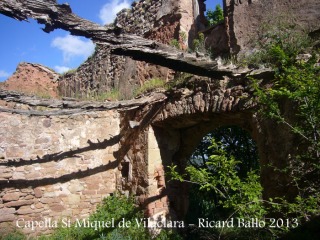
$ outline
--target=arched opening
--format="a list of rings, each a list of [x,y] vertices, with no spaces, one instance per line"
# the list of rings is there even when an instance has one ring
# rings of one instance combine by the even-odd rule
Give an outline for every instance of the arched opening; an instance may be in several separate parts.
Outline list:
[[[261,198],[262,192],[260,181],[260,168],[257,145],[248,132],[237,126],[231,125],[216,128],[205,135],[193,152],[186,165],[189,180],[188,189],[188,206],[185,218],[186,224],[188,226],[187,233],[188,239],[202,239],[204,236],[207,239],[216,239],[218,235],[234,238],[233,234],[238,234],[239,238],[239,231],[235,231],[229,226],[222,226],[224,221],[228,222],[233,218],[232,222],[233,228],[236,224],[236,217],[239,217],[237,205],[240,207],[245,206],[245,201],[239,199],[240,197],[247,198],[240,195],[255,194]],[[258,188],[256,189],[246,189],[248,188]]]

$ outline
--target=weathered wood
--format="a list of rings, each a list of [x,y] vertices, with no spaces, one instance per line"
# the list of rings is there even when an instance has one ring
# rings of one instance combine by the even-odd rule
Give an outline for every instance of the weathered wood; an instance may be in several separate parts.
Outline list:
[[[172,47],[134,35],[126,34],[120,28],[103,26],[84,19],[74,14],[68,4],[57,4],[55,0],[0,0],[0,13],[10,17],[21,21],[30,18],[34,18],[41,24],[46,26],[42,29],[47,33],[60,28],[69,32],[73,35],[83,36],[91,39],[97,43],[109,45],[113,54],[128,56],[136,60],[140,60],[170,68],[177,71],[187,72],[201,76],[218,77],[232,74],[232,71],[218,69],[217,61],[213,61],[206,57],[198,57],[194,54],[179,51]]]
[[[99,111],[117,109],[115,110],[123,111],[141,107],[159,102],[163,102],[168,97],[162,93],[152,93],[149,95],[142,98],[121,101],[111,102],[83,101],[67,101],[55,99],[43,99],[33,96],[29,96],[25,95],[15,92],[0,90],[0,99],[9,102],[13,102],[27,105],[32,107],[39,106],[50,108],[55,110],[38,111],[36,110],[25,110],[5,108],[0,108],[0,112],[5,112],[25,115],[44,116],[71,115],[81,113],[85,113],[91,111]]]

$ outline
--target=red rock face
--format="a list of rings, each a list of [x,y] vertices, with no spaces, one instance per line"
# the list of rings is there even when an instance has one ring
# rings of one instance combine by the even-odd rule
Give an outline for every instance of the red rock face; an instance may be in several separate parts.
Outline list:
[[[23,92],[24,93],[37,95],[40,97],[54,97],[54,98],[58,96],[57,91],[57,81],[59,77],[59,74],[52,70],[39,64],[25,63],[20,63],[17,68],[14,74],[6,81],[2,84],[1,88],[8,90]]]

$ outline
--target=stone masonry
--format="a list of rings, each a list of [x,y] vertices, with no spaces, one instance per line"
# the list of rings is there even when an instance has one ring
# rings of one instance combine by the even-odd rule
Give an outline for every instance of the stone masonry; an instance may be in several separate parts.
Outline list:
[[[114,156],[119,147],[119,143],[113,139],[119,134],[119,114],[115,111],[107,111],[103,112],[94,112],[69,116],[47,117],[36,117],[0,112],[0,186],[1,190],[0,197],[0,229],[6,231],[20,219],[22,223],[29,220],[38,221],[48,218],[58,221],[64,217],[72,219],[88,217],[102,199],[116,191],[117,180],[119,176],[118,164]],[[21,230],[28,234],[35,234],[40,232],[44,234],[49,233],[50,229],[37,227],[33,229],[27,228]]]
[[[278,24],[277,18],[281,17],[298,26],[308,32],[319,31],[320,15],[320,2],[317,0],[303,0],[299,1],[283,0],[224,0],[223,4],[225,19],[224,23],[213,26],[205,30],[206,44],[207,47],[212,49],[215,55],[221,55],[236,54],[240,52],[245,52],[255,47],[257,38],[262,25],[267,24],[276,26]]]
[[[135,89],[144,84],[145,81],[154,78],[161,78],[165,80],[171,80],[173,72],[166,68],[157,66],[139,61],[134,61],[127,57],[116,56],[111,53],[109,47],[97,45],[95,52],[92,56],[77,69],[62,76],[59,81],[59,91],[62,96],[77,97],[87,98],[115,90],[120,92],[120,98],[131,98]],[[196,35],[198,28],[202,26],[201,21],[203,21],[203,12],[204,4],[202,0],[195,0],[191,1],[187,0],[147,0],[134,1],[131,9],[125,9],[119,12],[115,20],[114,25],[118,27],[123,31],[161,42],[169,45],[172,39],[177,39],[183,49],[187,49],[188,45]],[[185,39],[181,38],[184,34]]]

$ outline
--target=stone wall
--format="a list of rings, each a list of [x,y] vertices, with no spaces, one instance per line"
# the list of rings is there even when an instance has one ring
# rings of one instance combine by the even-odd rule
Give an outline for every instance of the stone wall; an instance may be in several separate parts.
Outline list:
[[[44,234],[51,231],[47,227],[23,228],[27,221],[43,221],[47,218],[57,222],[63,218],[73,220],[86,218],[103,198],[115,192],[121,178],[121,174],[118,170],[118,162],[113,154],[119,149],[118,137],[119,133],[119,115],[117,111],[106,111],[94,112],[85,113],[68,116],[46,117],[20,115],[1,112],[0,117],[0,207],[0,231],[6,231],[19,220],[22,232],[33,235],[40,232]],[[16,105],[15,108],[27,109],[25,107]]]
[[[109,49],[104,46],[97,46],[95,53],[74,72],[61,77],[59,83],[59,90],[62,96],[77,97],[89,97],[113,90],[118,90],[122,98],[128,98],[132,97],[134,90],[140,86],[149,79],[154,78],[161,78],[167,81],[173,78],[173,72],[169,69],[138,61],[134,61],[127,57],[116,56],[111,54]],[[194,17],[194,7],[198,1],[180,0],[181,1],[169,0],[141,0],[133,3],[131,9],[125,9],[118,13],[114,25],[120,28],[125,32],[142,36],[149,39],[153,39],[168,45],[172,39],[179,39],[182,48],[186,49],[188,45],[193,39],[198,28],[201,24],[195,24],[195,21],[203,21],[203,13],[200,12]],[[181,31],[187,37],[184,41],[181,37]],[[202,0],[200,2],[200,9],[205,8]]]
[[[31,63],[21,62],[17,67],[13,75],[8,78],[4,83],[3,81],[1,88],[8,90],[14,90],[22,92],[29,94],[33,94],[37,95],[41,97],[57,97],[57,93],[58,79],[60,75],[51,69],[39,64]]]
[[[130,59],[131,58],[112,55],[108,47],[98,45],[93,55],[78,68],[75,72],[62,76],[59,82],[59,91],[63,96],[78,97],[90,97],[114,90],[119,90],[123,98],[129,98],[133,95],[133,90],[143,83],[144,79],[138,77],[138,71],[137,62]],[[144,1],[134,2],[131,9],[125,9],[119,12],[114,23],[117,26],[121,28],[126,32],[144,36],[149,33],[154,27],[159,9],[162,5],[162,1],[154,0],[149,1]]]
[[[320,16],[320,2],[317,0],[303,0],[299,1],[283,0],[223,0],[225,19],[224,23],[207,29],[205,30],[206,42],[206,46],[212,49],[215,55],[234,54],[251,49],[256,46],[256,41],[258,33],[261,28],[263,22],[276,25],[280,23],[276,22],[276,21],[279,16],[283,16],[291,22],[297,25],[303,29],[310,32],[319,30]]]

